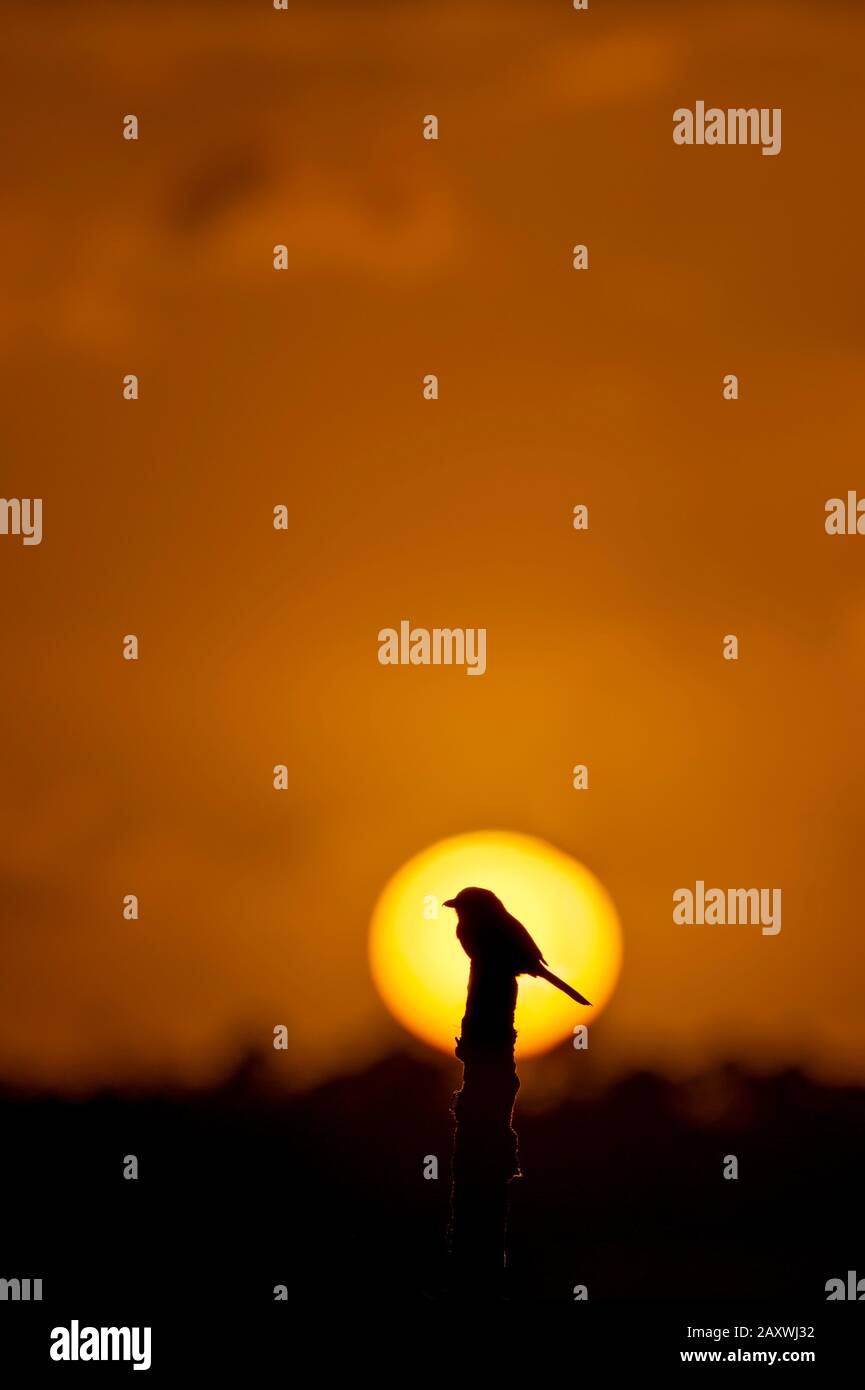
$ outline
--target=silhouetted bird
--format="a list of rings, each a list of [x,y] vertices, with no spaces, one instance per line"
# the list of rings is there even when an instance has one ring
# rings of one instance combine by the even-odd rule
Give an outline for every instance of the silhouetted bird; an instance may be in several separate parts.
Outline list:
[[[546,962],[539,948],[524,926],[506,910],[499,898],[488,889],[469,887],[460,891],[455,898],[445,901],[443,905],[455,909],[458,919],[456,937],[471,960],[496,964],[515,976],[523,974],[544,979],[564,992],[580,1004],[590,1006],[590,1001],[546,968]]]

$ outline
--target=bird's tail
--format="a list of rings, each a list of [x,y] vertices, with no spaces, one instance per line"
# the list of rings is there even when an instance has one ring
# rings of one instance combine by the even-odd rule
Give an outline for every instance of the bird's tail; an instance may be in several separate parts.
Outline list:
[[[542,966],[538,965],[536,974],[561,990],[578,1003],[587,1006],[591,1006],[589,1001],[581,994],[570,986],[564,981]]]

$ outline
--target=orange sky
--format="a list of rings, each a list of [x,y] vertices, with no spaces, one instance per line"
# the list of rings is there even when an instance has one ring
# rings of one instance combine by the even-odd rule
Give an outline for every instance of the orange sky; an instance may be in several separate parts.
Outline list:
[[[598,1066],[662,1065],[681,1071],[724,1056],[759,1065],[795,1060],[825,1075],[865,1078],[859,890],[862,834],[865,539],[825,536],[824,500],[865,486],[863,467],[862,77],[865,17],[853,4],[593,4],[366,3],[271,10],[263,4],[10,5],[2,65],[9,140],[3,191],[8,291],[0,338],[6,388],[2,494],[44,497],[43,545],[0,536],[4,744],[0,852],[6,942],[0,988],[0,1076],[56,1083],[220,1075],[242,1044],[268,1045],[274,1023],[289,1025],[293,1078],[359,1065],[399,1040],[369,981],[365,938],[373,901],[392,871],[431,840],[495,826],[542,836],[588,864],[615,898],[626,936],[623,976],[593,1043]],[[459,669],[390,669],[377,664],[376,632],[405,618],[424,626],[486,626],[488,672],[472,681]],[[674,146],[672,110],[695,102],[783,108],[783,153]],[[673,926],[671,893],[698,878],[723,886],[781,886],[783,931]],[[122,375],[140,373],[141,400],[121,400]],[[138,665],[119,659],[126,632],[142,640]],[[590,272],[570,269],[573,243],[589,244]],[[124,924],[119,903],[138,892],[142,920]],[[590,765],[590,791],[571,790],[573,763]],[[724,373],[740,375],[741,400],[721,400]],[[726,632],[740,636],[739,663],[720,660]],[[590,506],[589,532],[570,529],[574,503]],[[142,121],[137,144],[119,138],[126,112]],[[425,373],[440,375],[440,401],[421,400]],[[271,790],[274,763],[289,765],[290,791]],[[275,242],[289,246],[289,272],[270,268]],[[290,507],[288,534],[270,526],[278,502]],[[420,138],[429,112],[442,123],[437,144]]]

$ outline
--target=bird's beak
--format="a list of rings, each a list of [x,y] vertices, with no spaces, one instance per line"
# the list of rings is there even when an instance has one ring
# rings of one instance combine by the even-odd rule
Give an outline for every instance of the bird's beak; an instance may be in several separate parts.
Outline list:
[[[453,908],[456,906],[454,898],[443,902],[443,906]]]

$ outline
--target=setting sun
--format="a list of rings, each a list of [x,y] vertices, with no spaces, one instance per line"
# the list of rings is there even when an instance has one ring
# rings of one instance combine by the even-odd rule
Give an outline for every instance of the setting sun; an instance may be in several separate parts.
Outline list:
[[[546,1051],[572,1033],[576,1024],[593,1022],[606,1004],[618,978],[622,956],[621,930],[615,908],[605,889],[584,866],[540,839],[503,831],[470,833],[438,842],[408,861],[390,880],[375,906],[370,933],[370,963],[375,984],[391,1012],[407,1030],[435,1047],[452,1052],[464,1010],[469,961],[456,938],[456,914],[441,904],[466,886],[490,887],[537,941],[551,970],[592,1000],[592,1008],[581,1007],[544,981],[520,975],[516,1019],[518,1054],[525,1056]]]

